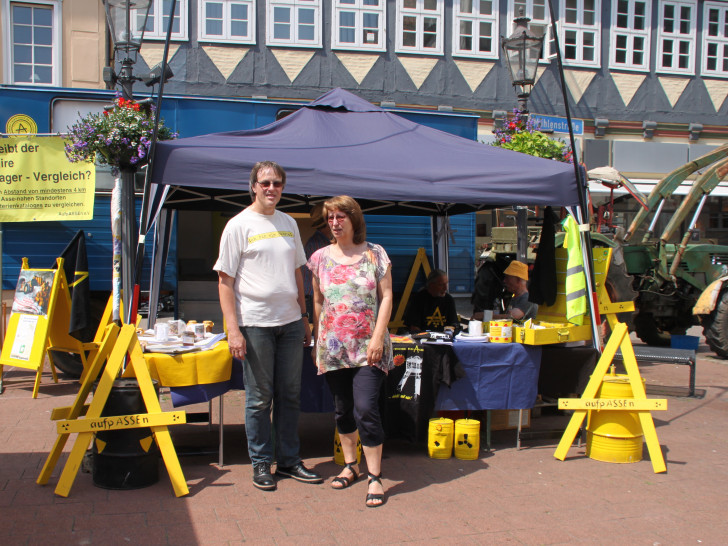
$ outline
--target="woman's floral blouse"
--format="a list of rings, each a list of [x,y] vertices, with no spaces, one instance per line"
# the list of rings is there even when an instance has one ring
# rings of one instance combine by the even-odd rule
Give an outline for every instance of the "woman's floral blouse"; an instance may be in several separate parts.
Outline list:
[[[351,265],[338,264],[331,255],[329,246],[320,249],[311,256],[307,265],[317,279],[324,298],[319,320],[316,344],[316,362],[319,374],[346,368],[366,366],[367,348],[374,330],[378,309],[377,285],[380,279],[384,277],[391,263],[384,249],[379,245],[367,243],[367,249],[361,261]],[[393,367],[392,350],[389,335],[384,335],[382,359],[375,365],[386,373]]]

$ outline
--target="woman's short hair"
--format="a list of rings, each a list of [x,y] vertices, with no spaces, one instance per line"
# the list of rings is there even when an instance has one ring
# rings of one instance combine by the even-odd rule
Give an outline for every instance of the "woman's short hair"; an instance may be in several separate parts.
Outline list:
[[[352,223],[354,232],[353,237],[353,243],[358,244],[363,243],[366,239],[366,226],[363,214],[359,205],[352,197],[344,195],[340,195],[331,198],[324,202],[323,216],[328,220],[328,215],[332,212],[337,210],[346,214]]]
[[[272,161],[260,161],[255,164],[252,169],[250,174],[249,189],[252,201],[255,201],[256,196],[253,190],[253,187],[257,181],[258,173],[261,169],[270,168],[280,177],[284,188],[286,183],[286,172],[280,165]]]

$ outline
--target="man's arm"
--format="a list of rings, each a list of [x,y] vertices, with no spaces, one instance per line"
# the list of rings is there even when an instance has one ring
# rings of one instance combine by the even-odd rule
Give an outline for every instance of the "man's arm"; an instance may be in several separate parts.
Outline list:
[[[403,320],[405,327],[412,335],[422,331],[420,324],[423,322],[421,318],[422,314],[422,307],[418,292],[412,292],[411,294],[403,315]]]
[[[230,351],[233,357],[243,359],[246,353],[246,343],[238,324],[235,289],[234,284],[236,279],[220,271],[218,273],[219,280],[218,287],[220,304],[227,330],[227,337]]]
[[[460,327],[460,322],[459,320],[455,301],[452,295],[446,294],[447,298],[446,321],[446,326],[453,326],[457,331]]]

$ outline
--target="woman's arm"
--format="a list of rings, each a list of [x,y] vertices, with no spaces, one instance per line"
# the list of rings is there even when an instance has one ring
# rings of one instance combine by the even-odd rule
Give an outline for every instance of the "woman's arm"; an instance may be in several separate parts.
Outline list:
[[[384,336],[389,334],[387,329],[392,310],[393,304],[391,265],[388,266],[386,274],[378,281],[377,290],[379,301],[379,310],[373,334],[367,349],[367,362],[370,366],[381,360],[384,340]]]

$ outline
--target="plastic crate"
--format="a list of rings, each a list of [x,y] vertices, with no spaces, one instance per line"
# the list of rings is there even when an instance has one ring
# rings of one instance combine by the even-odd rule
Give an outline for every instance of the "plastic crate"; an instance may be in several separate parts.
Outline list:
[[[700,339],[698,336],[684,335],[676,335],[672,334],[671,337],[671,348],[676,349],[682,349],[693,350],[697,351],[699,344]]]

